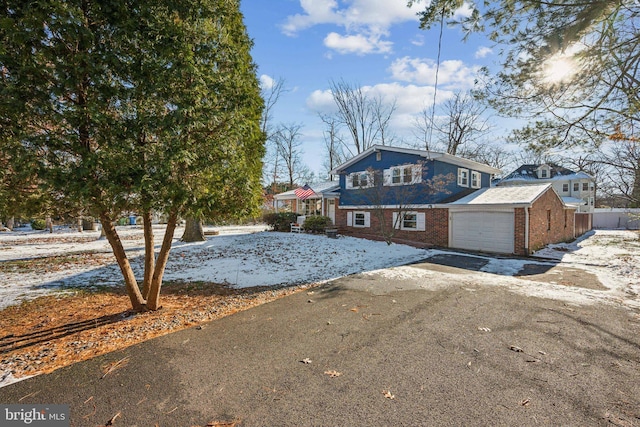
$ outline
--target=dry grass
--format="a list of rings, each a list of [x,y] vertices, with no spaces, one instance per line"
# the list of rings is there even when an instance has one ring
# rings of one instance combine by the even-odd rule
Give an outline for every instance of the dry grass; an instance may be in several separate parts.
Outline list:
[[[235,290],[222,285],[210,283],[174,283],[163,286],[162,309],[153,312],[135,313],[129,310],[130,304],[128,297],[121,291],[112,290],[71,295],[43,297],[0,311],[0,374],[10,371],[16,378],[48,372],[84,360],[133,345],[152,338],[226,316],[276,299],[295,292],[305,287],[245,289]]]

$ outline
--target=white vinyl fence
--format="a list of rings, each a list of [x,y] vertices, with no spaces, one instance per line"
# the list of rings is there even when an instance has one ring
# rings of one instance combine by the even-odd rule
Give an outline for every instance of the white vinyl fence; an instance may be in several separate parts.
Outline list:
[[[640,209],[612,208],[595,208],[593,216],[593,228],[610,229],[629,229],[636,230],[640,229]]]

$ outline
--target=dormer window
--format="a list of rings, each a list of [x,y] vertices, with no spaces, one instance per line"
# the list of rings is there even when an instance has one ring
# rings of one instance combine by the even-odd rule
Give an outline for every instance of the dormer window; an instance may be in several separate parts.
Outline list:
[[[538,168],[537,172],[538,178],[541,179],[545,179],[550,177],[550,169],[548,165],[542,165]]]

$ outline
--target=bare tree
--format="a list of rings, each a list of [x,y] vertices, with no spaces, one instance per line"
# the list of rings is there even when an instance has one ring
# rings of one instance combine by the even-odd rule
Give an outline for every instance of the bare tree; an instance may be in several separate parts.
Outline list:
[[[361,86],[353,85],[343,81],[331,81],[330,86],[333,98],[338,110],[335,116],[336,123],[345,126],[352,140],[352,145],[346,144],[345,148],[353,155],[359,154],[377,143],[384,144],[389,138],[388,128],[390,119],[396,107],[394,102],[391,106],[386,105],[380,97],[373,97],[367,94]]]
[[[280,124],[274,133],[273,138],[277,151],[277,155],[281,162],[287,177],[287,181],[290,187],[304,180],[307,181],[313,179],[313,175],[307,166],[303,164],[301,156],[302,154],[300,137],[301,137],[302,124]]]
[[[261,119],[261,129],[266,136],[267,140],[270,139],[273,132],[273,109],[283,93],[286,92],[284,85],[286,81],[280,77],[274,80],[271,80],[269,85],[263,85],[261,89],[261,95],[264,101],[264,107]]]
[[[613,140],[606,148],[601,150],[598,160],[598,163],[606,166],[605,179],[602,180],[602,190],[606,195],[623,199],[628,207],[640,207],[640,147],[637,141],[631,141],[627,139],[622,139],[618,140]]]
[[[261,95],[264,101],[264,107],[261,119],[261,129],[266,138],[266,146],[265,155],[263,161],[264,165],[263,174],[263,183],[272,185],[272,191],[274,192],[282,170],[281,158],[278,153],[278,149],[273,137],[277,129],[273,122],[273,111],[282,94],[286,92],[284,79],[280,77],[274,80],[269,80],[269,84],[263,85],[261,89]]]
[[[326,168],[328,177],[330,181],[334,181],[334,176],[330,173],[334,168],[343,163],[346,159],[344,151],[344,141],[339,132],[339,124],[334,116],[320,114],[320,118],[326,124],[326,129],[323,133],[326,153],[327,156],[323,164]]]
[[[489,119],[485,117],[487,106],[477,100],[468,92],[456,92],[453,97],[444,102],[441,107],[434,111],[433,107],[424,109],[416,119],[414,125],[417,135],[424,141],[424,145],[427,150],[436,148],[452,155],[457,155],[465,148],[467,152],[472,153],[474,149],[473,145],[478,145],[482,143],[484,138],[492,129]],[[432,142],[435,137],[436,143]]]

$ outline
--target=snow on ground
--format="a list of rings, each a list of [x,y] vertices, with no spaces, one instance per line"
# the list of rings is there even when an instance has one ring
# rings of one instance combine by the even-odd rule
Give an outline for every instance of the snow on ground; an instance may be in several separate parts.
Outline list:
[[[253,227],[228,227],[214,228],[221,233],[217,236],[210,236],[205,242],[187,243],[174,240],[164,279],[171,281],[201,281],[225,283],[238,288],[247,287],[304,284],[323,281],[366,270],[384,268],[424,259],[427,251],[403,245],[394,245],[341,236],[337,240],[321,235],[264,232],[265,226]],[[106,240],[98,240],[98,232],[72,233],[62,231],[51,233],[0,233],[0,309],[38,296],[80,287],[116,286],[123,284],[121,274]],[[142,230],[134,227],[119,227],[119,232],[137,277],[142,277],[143,246]],[[161,242],[162,227],[154,230],[157,245]],[[177,230],[176,236],[180,236],[183,230]]]
[[[536,253],[534,259],[502,258],[476,255],[487,263],[479,272],[469,271],[464,274],[445,273],[406,265],[435,255],[450,255],[456,252],[418,249],[403,245],[394,245],[343,236],[333,239],[318,235],[266,232],[264,226],[248,227],[216,227],[220,234],[198,243],[183,243],[175,238],[164,280],[226,283],[234,287],[289,285],[320,282],[355,273],[377,274],[401,282],[413,281],[423,288],[458,285],[502,286],[527,295],[561,299],[575,303],[612,302],[640,308],[640,243],[637,232],[622,230],[596,230],[569,244],[552,245]],[[41,232],[0,232],[0,309],[42,295],[82,288],[122,285],[122,279],[107,240],[97,240],[98,232],[72,232],[68,230],[57,230],[52,234]],[[556,265],[584,270],[595,275],[607,289],[602,290],[574,287],[513,277],[529,264]],[[138,278],[142,275],[143,240],[140,227],[118,227],[119,232]],[[157,244],[161,243],[162,227],[154,229]],[[183,230],[177,230],[176,236],[180,236]]]
[[[556,299],[576,304],[590,304],[598,302],[617,304],[640,310],[640,233],[627,230],[593,230],[573,242],[551,245],[535,253],[532,258],[509,258],[464,254],[464,256],[477,258],[486,262],[479,272],[471,271],[465,274],[457,274],[426,270],[413,266],[401,266],[380,271],[368,271],[366,275],[381,275],[387,278],[406,282],[413,281],[413,286],[424,289],[435,289],[462,284],[488,286],[500,286],[525,295]],[[538,281],[513,276],[519,275],[527,265],[542,265],[550,269],[554,267],[577,269],[594,275],[606,289],[602,290],[559,284],[553,281]],[[431,250],[430,256],[438,254],[451,254],[456,252]]]

